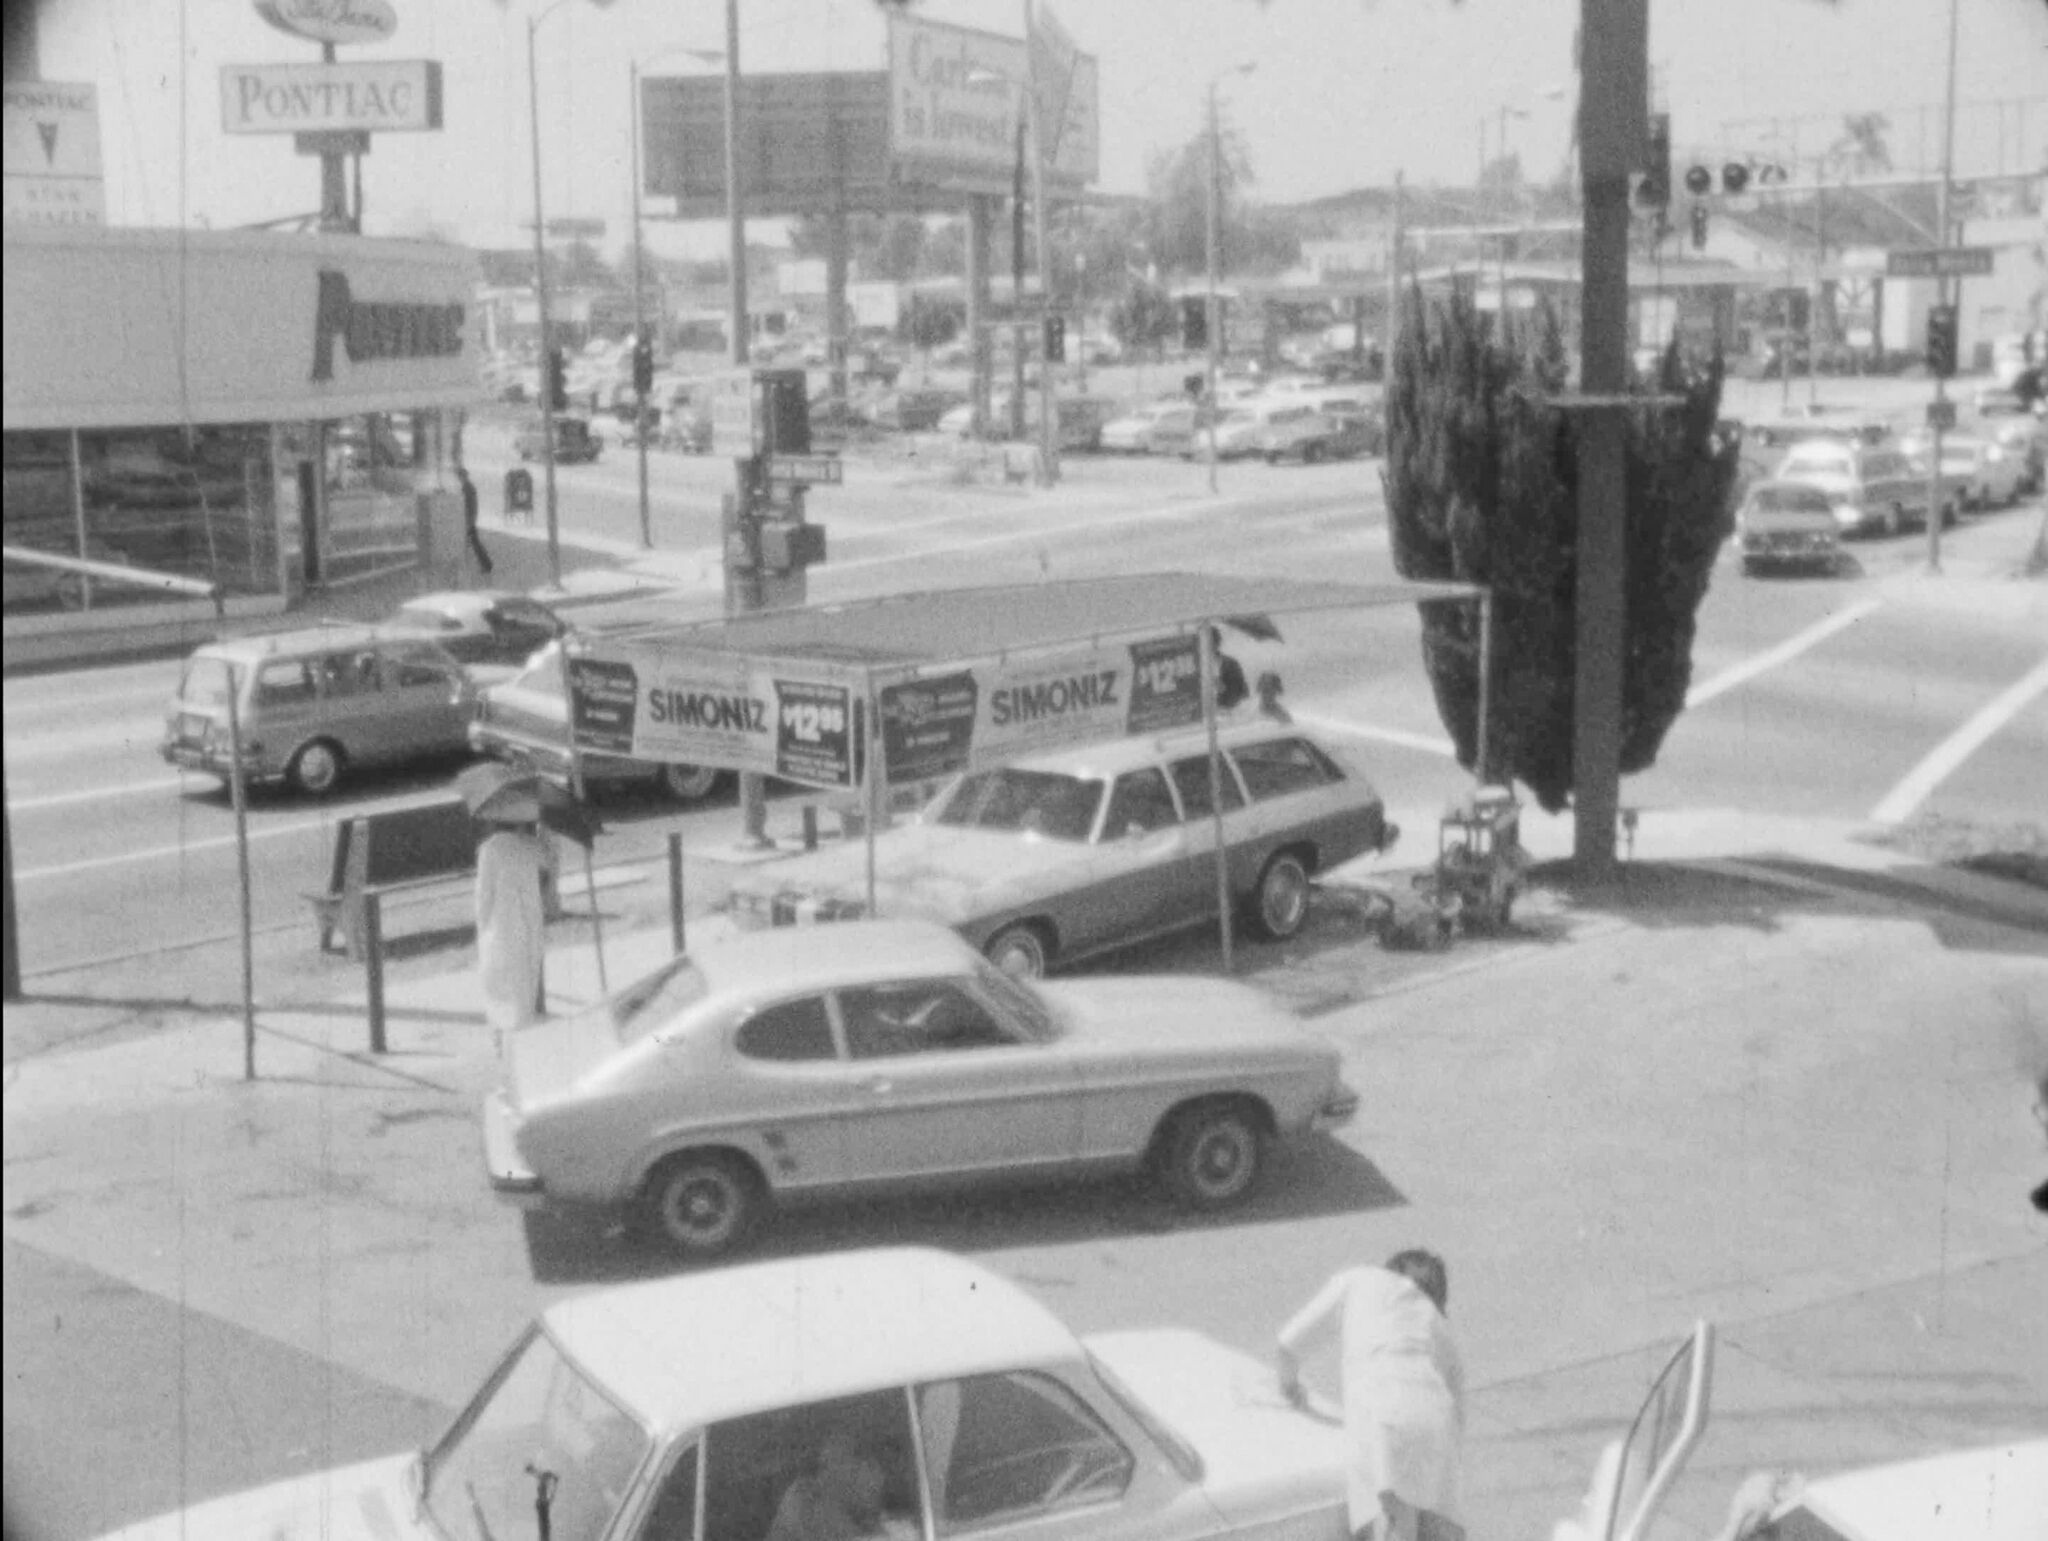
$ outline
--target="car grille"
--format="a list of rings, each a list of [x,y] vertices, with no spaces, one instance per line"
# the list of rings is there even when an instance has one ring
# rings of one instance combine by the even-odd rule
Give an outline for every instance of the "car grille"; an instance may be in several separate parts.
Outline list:
[[[1818,532],[1762,532],[1745,536],[1745,549],[1751,552],[1791,554],[1796,553],[1820,553],[1832,549],[1834,542],[1831,536]]]

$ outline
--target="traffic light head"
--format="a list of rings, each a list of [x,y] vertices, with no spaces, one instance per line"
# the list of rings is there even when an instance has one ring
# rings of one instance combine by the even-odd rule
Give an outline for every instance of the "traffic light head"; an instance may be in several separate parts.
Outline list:
[[[1750,179],[1749,167],[1743,163],[1731,161],[1725,164],[1722,169],[1722,190],[1729,195],[1741,195],[1747,187]]]
[[[654,367],[654,352],[651,340],[641,338],[634,346],[632,366],[633,370],[633,385],[637,394],[644,396],[650,393],[653,387]]]
[[[1688,192],[1695,197],[1703,197],[1713,190],[1713,176],[1708,167],[1701,164],[1694,164],[1686,171],[1685,184]]]
[[[1936,304],[1929,309],[1927,320],[1926,345],[1926,362],[1931,373],[1938,378],[1950,378],[1956,374],[1958,357],[1958,307],[1952,304]]]
[[[1647,154],[1643,177],[1637,188],[1637,201],[1645,208],[1663,208],[1669,205],[1671,188],[1671,151],[1669,114],[1651,115],[1647,141]]]
[[[549,406],[555,412],[567,411],[569,405],[564,352],[559,346],[547,350],[544,385]]]
[[[1209,334],[1206,300],[1199,298],[1187,298],[1182,300],[1182,336],[1183,346],[1190,351],[1202,350],[1208,346]]]
[[[1705,204],[1695,202],[1690,209],[1690,234],[1692,247],[1696,250],[1703,249],[1706,244],[1708,232],[1708,214]]]
[[[1053,363],[1064,363],[1066,359],[1066,319],[1060,315],[1048,315],[1044,322],[1043,348],[1046,361]]]

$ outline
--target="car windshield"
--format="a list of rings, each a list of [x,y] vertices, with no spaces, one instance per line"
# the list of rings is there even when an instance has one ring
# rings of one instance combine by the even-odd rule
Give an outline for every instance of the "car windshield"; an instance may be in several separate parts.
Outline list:
[[[1787,457],[1782,469],[1788,473],[1814,473],[1847,474],[1853,471],[1853,457],[1846,453],[1821,447],[1813,447],[1795,451]]]
[[[1029,984],[1012,976],[987,960],[977,960],[977,977],[985,993],[1000,1006],[1009,1020],[1025,1032],[1034,1042],[1047,1043],[1059,1038],[1061,1030],[1059,1020],[1049,1003]]]
[[[550,643],[532,658],[514,681],[516,686],[546,694],[563,695],[566,690],[561,647]]]
[[[179,689],[179,700],[192,705],[224,707],[228,702],[233,672],[227,660],[208,657],[195,657],[187,662]]]
[[[420,1501],[442,1534],[456,1541],[505,1541],[534,1534],[543,1478],[551,1478],[545,1533],[560,1541],[596,1541],[606,1533],[651,1443],[648,1432],[579,1369],[543,1331],[533,1330],[519,1343],[442,1439],[423,1458]]]
[[[1824,495],[1810,488],[1796,487],[1772,487],[1758,490],[1755,496],[1755,506],[1759,512],[1808,512],[1830,514],[1830,507]]]
[[[384,624],[386,629],[411,633],[434,634],[460,629],[461,623],[454,617],[440,610],[407,604],[390,616]]]
[[[1090,834],[1107,784],[1102,781],[1055,773],[1005,767],[963,777],[933,819],[938,825],[1034,834],[1060,841],[1085,842]]]
[[[616,995],[610,1003],[614,1026],[623,1045],[656,1031],[706,996],[709,988],[702,974],[686,956],[675,960]]]

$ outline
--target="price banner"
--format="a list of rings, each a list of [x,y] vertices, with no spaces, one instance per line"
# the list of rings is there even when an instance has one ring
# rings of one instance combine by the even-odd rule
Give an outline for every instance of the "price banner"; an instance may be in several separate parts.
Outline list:
[[[630,756],[634,745],[638,677],[631,663],[572,657],[568,662],[569,699],[573,734],[578,748]]]
[[[855,744],[856,731],[849,690],[840,686],[777,678],[773,683],[778,706],[775,737],[776,775],[811,785],[846,787],[856,784]]]
[[[1133,672],[1127,728],[1131,734],[1143,734],[1188,725],[1201,720],[1199,639],[1191,635],[1149,640],[1130,645]]]
[[[904,784],[947,776],[967,767],[976,719],[978,690],[974,674],[965,672],[915,680],[883,688],[880,695],[884,759],[891,784]]]

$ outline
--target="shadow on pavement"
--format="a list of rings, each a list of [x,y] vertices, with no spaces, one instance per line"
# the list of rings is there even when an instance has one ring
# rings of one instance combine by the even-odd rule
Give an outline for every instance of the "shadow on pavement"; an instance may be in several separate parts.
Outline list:
[[[1028,1185],[990,1192],[806,1204],[773,1215],[734,1262],[892,1245],[919,1245],[964,1252],[1056,1245],[1115,1237],[1233,1229],[1395,1208],[1409,1202],[1370,1161],[1334,1138],[1320,1137],[1277,1150],[1262,1188],[1242,1207],[1210,1217],[1173,1209],[1148,1181],[1135,1177]],[[533,1278],[537,1284],[594,1284],[666,1276],[689,1267],[639,1237],[616,1213],[537,1210],[523,1213]]]

